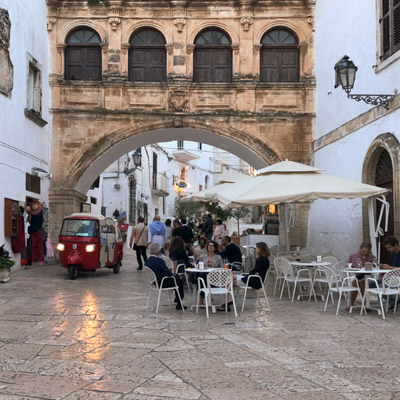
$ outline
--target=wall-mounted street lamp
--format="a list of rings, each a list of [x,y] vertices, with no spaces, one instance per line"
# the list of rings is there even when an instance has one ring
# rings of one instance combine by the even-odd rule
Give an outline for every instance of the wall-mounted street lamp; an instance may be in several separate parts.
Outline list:
[[[356,76],[356,73],[358,69],[353,62],[349,58],[346,54],[344,57],[335,64],[335,88],[342,86],[346,93],[348,97],[357,101],[363,101],[368,104],[376,106],[380,105],[387,109],[389,108],[389,102],[396,95],[366,94],[349,94],[353,88]]]
[[[125,166],[123,172],[126,176],[127,176],[134,172],[137,168],[141,166],[142,155],[140,150],[138,149],[137,149],[132,156],[132,159],[134,166],[133,168],[129,168],[129,166],[131,158],[127,154],[127,158],[125,162]]]

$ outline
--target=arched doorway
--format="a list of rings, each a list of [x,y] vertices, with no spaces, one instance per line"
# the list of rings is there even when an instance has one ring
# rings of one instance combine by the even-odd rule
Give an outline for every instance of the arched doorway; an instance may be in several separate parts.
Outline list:
[[[381,187],[388,189],[389,191],[386,196],[386,198],[390,205],[389,219],[388,230],[383,237],[394,236],[394,212],[393,208],[394,204],[393,199],[393,166],[392,161],[390,155],[386,149],[380,149],[380,154],[376,165],[375,172],[375,185]],[[386,251],[385,247],[381,244],[381,262],[386,263],[390,263],[390,254]],[[379,215],[379,209],[380,205],[378,203],[376,215]]]

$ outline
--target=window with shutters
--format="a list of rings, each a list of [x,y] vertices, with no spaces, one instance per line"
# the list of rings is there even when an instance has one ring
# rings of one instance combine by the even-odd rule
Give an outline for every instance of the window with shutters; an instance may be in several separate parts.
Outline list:
[[[196,82],[232,82],[232,52],[231,41],[228,35],[224,32],[216,28],[212,28],[201,31],[195,40],[194,59],[194,67],[193,80]]]
[[[166,67],[166,57],[165,38],[160,32],[155,29],[149,28],[145,28],[137,31],[133,34],[130,41],[129,60],[129,80],[135,82],[162,82],[166,81],[167,74]]]
[[[387,58],[396,52],[400,49],[400,0],[381,0],[381,17],[380,21],[381,27],[381,61]]]
[[[35,193],[40,194],[41,192],[41,184],[40,177],[38,176],[27,173],[26,174],[26,190]]]
[[[65,52],[65,79],[68,80],[94,81],[101,80],[102,76],[101,71],[101,64],[102,52],[100,44],[101,43],[99,35],[94,31],[88,28],[81,28],[71,33],[67,39],[67,44]]]
[[[263,37],[261,43],[262,44],[260,58],[260,82],[299,82],[299,57],[298,40],[295,34],[285,28],[275,28],[267,32]]]

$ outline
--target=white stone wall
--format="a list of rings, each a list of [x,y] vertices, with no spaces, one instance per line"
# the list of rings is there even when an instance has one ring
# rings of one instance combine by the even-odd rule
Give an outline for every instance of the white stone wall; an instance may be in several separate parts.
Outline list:
[[[48,34],[46,26],[47,20],[47,10],[45,0],[0,0],[0,7],[9,11],[11,23],[10,55],[14,68],[14,87],[10,99],[0,94],[0,213],[0,244],[5,242],[7,248],[11,250],[10,239],[4,237],[4,197],[21,201],[25,201],[26,196],[38,198],[48,204],[48,198],[49,178],[42,175],[40,195],[25,191],[25,173],[31,173],[34,166],[49,172],[50,126],[50,93],[48,80],[49,68],[49,53]],[[40,127],[25,117],[24,110],[27,106],[28,53],[37,60],[41,67],[42,97],[42,118],[49,122],[45,127]],[[14,257],[19,264],[19,255]]]
[[[317,80],[316,103],[317,116],[315,137],[319,138],[373,107],[346,98],[345,92],[340,88],[334,89],[334,64],[346,53],[358,67],[355,85],[352,93],[373,93],[391,94],[399,85],[398,74],[400,62],[396,61],[390,64],[386,61],[376,69],[371,67],[376,64],[380,50],[377,46],[377,37],[379,30],[377,23],[376,6],[375,1],[355,0],[346,3],[344,9],[342,0],[317,1],[316,16],[316,76]],[[357,250],[362,238],[362,200],[318,200],[311,205],[308,243],[318,253],[332,253],[342,259],[347,259],[350,253]],[[400,111],[393,112],[367,125],[360,124],[360,128],[351,134],[320,149],[314,153],[314,164],[320,168],[324,169],[326,173],[362,182],[362,168],[367,151],[374,139],[381,134],[390,132],[399,138]]]

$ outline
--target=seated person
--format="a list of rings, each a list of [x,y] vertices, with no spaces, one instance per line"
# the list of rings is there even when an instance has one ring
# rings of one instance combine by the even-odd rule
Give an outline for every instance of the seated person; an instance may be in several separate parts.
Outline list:
[[[207,254],[207,239],[204,237],[200,237],[198,244],[193,250],[193,254],[195,258],[195,261],[197,261],[202,254]]]
[[[144,265],[149,268],[153,271],[156,276],[158,284],[160,287],[162,279],[166,276],[170,277],[174,276],[179,289],[179,294],[182,301],[184,297],[183,282],[178,276],[173,274],[167,266],[162,258],[160,258],[161,252],[161,246],[157,243],[150,243],[149,248],[150,255]],[[175,282],[171,279],[165,279],[163,283],[163,288],[171,287],[175,286]],[[182,309],[179,299],[176,293],[174,302],[177,303],[176,308],[177,310]],[[182,307],[186,308],[185,306]]]
[[[259,275],[264,283],[267,272],[270,266],[269,258],[270,254],[269,248],[265,242],[257,242],[256,245],[256,260],[255,267],[250,271],[248,275],[244,274],[233,275],[233,287],[245,287],[248,281],[248,285],[254,289],[258,290],[262,287],[259,279],[253,277],[248,280],[249,275]],[[230,295],[228,295],[228,301],[227,308],[230,312],[230,307],[233,303]],[[225,311],[225,305],[223,305],[216,310],[220,311]]]
[[[349,258],[348,262],[351,263],[353,268],[357,268],[364,267],[366,262],[376,262],[376,258],[371,251],[372,247],[371,243],[363,242],[360,246],[359,250],[356,252],[351,254]],[[365,274],[356,274],[356,278],[358,279],[359,283],[358,282],[361,292],[362,296],[364,295],[365,287]],[[350,306],[353,306],[355,301],[357,297],[357,292],[353,291],[355,292],[351,292],[350,302]],[[357,285],[355,281],[354,280],[353,285],[355,288]],[[350,309],[346,308],[346,312]]]
[[[207,254],[203,254],[198,258],[198,262],[203,262],[205,267],[208,268],[222,268],[224,267],[222,258],[221,257],[218,253],[218,243],[214,241],[209,241],[207,248]]]
[[[185,243],[183,239],[180,236],[172,237],[172,238],[170,242],[169,253],[169,257],[174,263],[175,267],[180,264],[185,264],[186,267],[190,267],[190,263],[187,252],[185,250]]]
[[[222,251],[219,252],[219,255],[223,258],[227,258],[229,263],[237,262],[242,263],[242,254],[240,248],[236,244],[232,242],[230,237],[225,235],[222,239]]]

